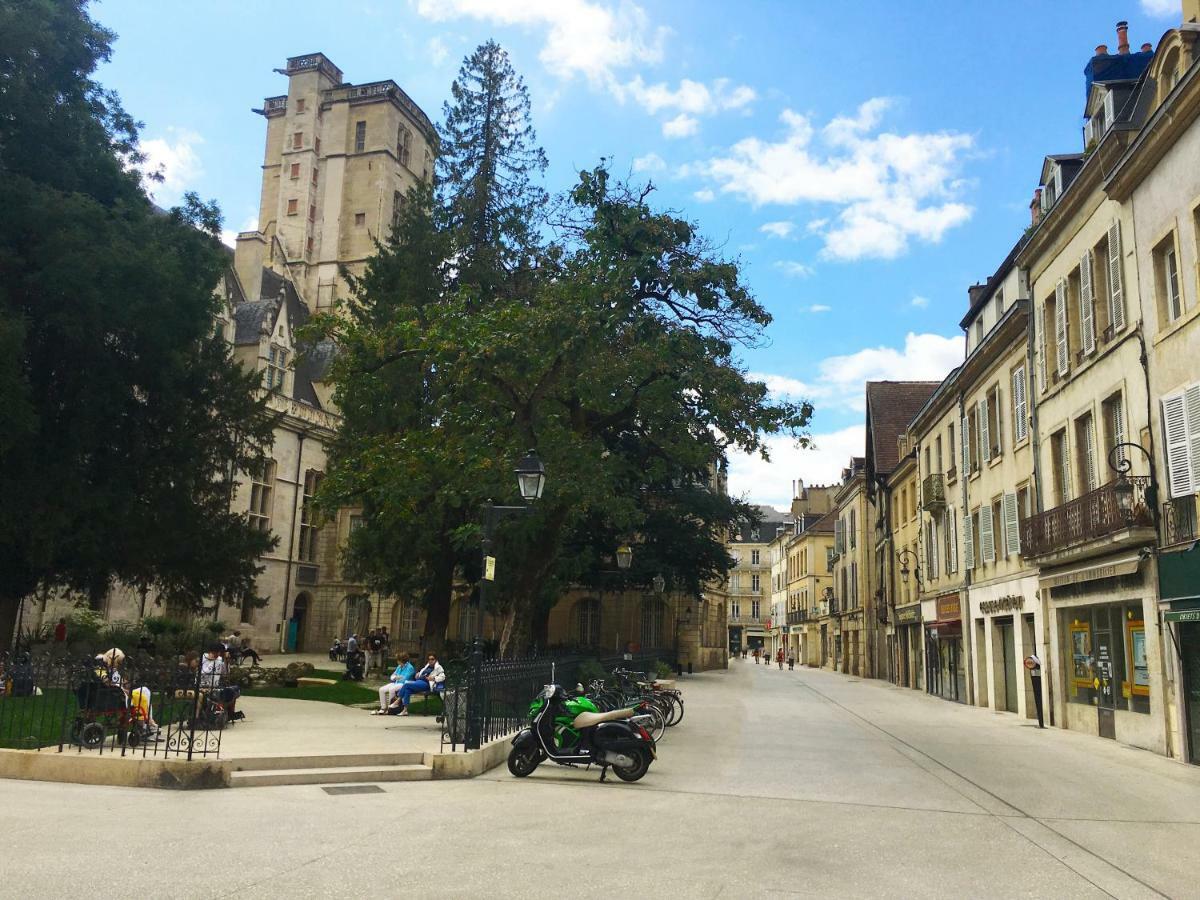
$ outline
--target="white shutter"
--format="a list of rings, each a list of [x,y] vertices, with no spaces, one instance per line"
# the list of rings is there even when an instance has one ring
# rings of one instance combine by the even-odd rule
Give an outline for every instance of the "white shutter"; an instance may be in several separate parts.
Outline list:
[[[1060,444],[1060,457],[1059,461],[1062,477],[1063,494],[1060,499],[1060,503],[1066,503],[1071,499],[1072,493],[1071,467],[1070,464],[1070,451],[1068,439],[1068,430],[1063,430],[1063,438]]]
[[[970,451],[969,428],[969,418],[964,416],[961,421],[961,440],[962,474],[964,479],[968,476],[970,469]]]
[[[1126,442],[1126,433],[1123,406],[1123,398],[1122,394],[1117,394],[1110,402],[1112,418],[1112,435],[1114,447]],[[1127,449],[1119,446],[1115,453],[1119,461],[1126,460]]]
[[[956,509],[950,508],[948,511],[948,517],[946,522],[947,536],[950,544],[948,553],[947,568],[948,573],[958,571],[958,542],[957,519]]]
[[[1105,92],[1103,100],[1104,117],[1104,121],[1108,126],[1115,122],[1116,115],[1115,112],[1115,96],[1112,90],[1110,89]]]
[[[1037,385],[1039,392],[1044,392],[1046,388],[1046,363],[1047,357],[1045,315],[1045,303],[1036,305],[1036,320],[1035,325],[1037,333],[1035,348],[1038,381]]]
[[[1089,250],[1084,253],[1081,261],[1080,322],[1081,345],[1085,354],[1091,354],[1095,348],[1095,334],[1093,304],[1093,288],[1092,269],[1093,253]]]
[[[968,570],[974,568],[975,564],[974,546],[972,529],[974,514],[969,513],[964,517],[963,524],[964,548],[964,562],[965,566]]]
[[[1110,314],[1110,323],[1114,333],[1122,330],[1125,326],[1125,307],[1123,289],[1123,264],[1120,228],[1119,221],[1114,221],[1108,230]]]
[[[1194,493],[1194,481],[1191,463],[1186,411],[1183,392],[1162,398],[1162,416],[1166,459],[1168,464],[1168,476],[1169,490],[1172,497],[1186,496]]]
[[[1015,369],[1012,376],[1012,382],[1014,413],[1014,444],[1025,439],[1028,432],[1028,417],[1026,389],[1025,367],[1021,365]]]
[[[1007,552],[1011,554],[1020,554],[1020,537],[1018,501],[1016,493],[1005,493],[1002,498],[1002,509],[1004,520],[1005,535]]]
[[[1055,321],[1056,335],[1056,371],[1061,376],[1066,375],[1069,369],[1068,320],[1066,298],[1066,282],[1061,279],[1057,282],[1055,295],[1056,299]]]
[[[1093,491],[1097,486],[1097,477],[1095,453],[1095,426],[1094,419],[1090,414],[1085,421],[1084,432],[1085,445],[1083,449],[1085,458],[1086,470],[1082,474],[1086,481],[1087,492]]]
[[[939,578],[939,570],[938,537],[936,520],[930,520],[929,525],[930,536],[929,545],[931,550],[930,555],[930,577],[935,578]]]
[[[1200,469],[1200,384],[1193,384],[1184,391],[1184,402],[1187,424],[1190,466],[1193,478],[1192,493],[1197,490],[1196,480]]]
[[[991,563],[995,561],[995,536],[993,527],[992,510],[990,506],[984,506],[979,509],[980,551],[981,558],[984,563]]]
[[[991,447],[987,399],[985,395],[979,402],[976,408],[977,416],[977,434],[979,442],[979,450],[982,461],[986,462],[991,459]]]

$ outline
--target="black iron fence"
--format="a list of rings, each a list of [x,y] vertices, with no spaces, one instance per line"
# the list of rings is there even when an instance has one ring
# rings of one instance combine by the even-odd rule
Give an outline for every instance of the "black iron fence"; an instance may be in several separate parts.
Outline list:
[[[447,681],[443,701],[442,726],[442,747],[449,745],[451,751],[475,749],[488,742],[516,732],[529,721],[529,705],[546,684],[555,683],[571,687],[598,673],[608,674],[617,668],[646,672],[654,677],[658,662],[670,664],[672,657],[669,651],[662,650],[600,657],[584,654],[486,660],[469,656],[447,666]]]
[[[181,758],[218,757],[222,732],[236,715],[236,688],[220,685],[218,678],[203,673],[200,652],[168,658],[107,653],[102,657],[36,650],[15,652],[0,657],[0,748]]]

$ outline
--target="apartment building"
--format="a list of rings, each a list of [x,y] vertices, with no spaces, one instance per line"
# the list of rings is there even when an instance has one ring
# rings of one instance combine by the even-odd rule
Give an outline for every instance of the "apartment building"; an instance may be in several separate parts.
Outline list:
[[[876,575],[883,592],[888,620],[885,627],[888,650],[888,679],[899,686],[921,689],[923,682],[923,645],[919,588],[923,569],[920,543],[921,517],[918,511],[919,485],[916,445],[905,432],[898,439],[898,463],[880,484],[880,499],[877,505],[877,517],[885,520],[878,541],[877,559],[880,565]]]
[[[867,674],[873,661],[868,659],[866,613],[875,609],[868,597],[869,574],[872,554],[866,538],[870,519],[869,501],[866,488],[865,457],[853,457],[847,467],[842,470],[841,482],[834,495],[836,515],[835,524],[834,575],[833,594],[826,608],[828,649],[823,665],[843,673],[862,676]]]
[[[787,543],[789,608],[787,614],[789,649],[800,664],[816,667],[823,665],[828,641],[828,625],[820,622],[823,616],[828,621],[828,603],[833,591],[835,511],[830,511],[811,521],[799,533],[792,536]]]
[[[776,528],[785,525],[786,515],[769,506],[757,506],[761,518],[759,523],[742,522],[731,531],[727,546],[732,562],[726,588],[728,600],[727,626],[728,646],[731,654],[739,654],[743,650],[766,649],[771,599],[770,579],[771,575],[770,548],[776,534]]]

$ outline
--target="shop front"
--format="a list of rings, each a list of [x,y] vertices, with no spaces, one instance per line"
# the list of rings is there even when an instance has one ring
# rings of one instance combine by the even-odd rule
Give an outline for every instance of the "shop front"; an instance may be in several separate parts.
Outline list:
[[[1152,627],[1157,619],[1156,588],[1144,570],[1149,568],[1137,552],[1113,559],[1101,559],[1067,570],[1042,570],[1040,589],[1049,594],[1052,660],[1052,673],[1056,681],[1054,702],[1057,721],[1061,726],[1166,754],[1164,706],[1156,673],[1162,673],[1161,648],[1157,627]]]
[[[936,598],[936,620],[925,623],[926,645],[926,691],[934,695],[957,702],[967,702],[966,664],[964,653],[963,633],[960,596],[957,591]]]
[[[1038,649],[1044,642],[1043,626],[1037,598],[1038,580],[1036,574],[969,588],[969,599],[975,644],[973,657],[975,698],[979,705],[1029,718],[1036,718],[1032,681],[1022,661],[1031,654],[1043,655]]]
[[[895,648],[896,662],[900,685],[918,690],[922,688],[923,676],[922,625],[921,602],[896,608]]]
[[[1159,560],[1159,581],[1163,623],[1168,636],[1168,655],[1173,647],[1176,691],[1174,699],[1176,712],[1178,757],[1200,766],[1200,544],[1192,544],[1190,548],[1181,552],[1163,553]]]

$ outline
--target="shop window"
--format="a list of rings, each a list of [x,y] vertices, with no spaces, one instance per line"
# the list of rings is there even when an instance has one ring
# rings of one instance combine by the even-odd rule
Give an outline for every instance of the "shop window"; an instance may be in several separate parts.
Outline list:
[[[1060,632],[1063,636],[1067,701],[1073,703],[1098,707],[1107,696],[1115,709],[1149,714],[1151,677],[1146,648],[1146,631],[1141,603],[1114,603],[1060,610]],[[1111,690],[1105,692],[1104,679],[1111,677]]]

